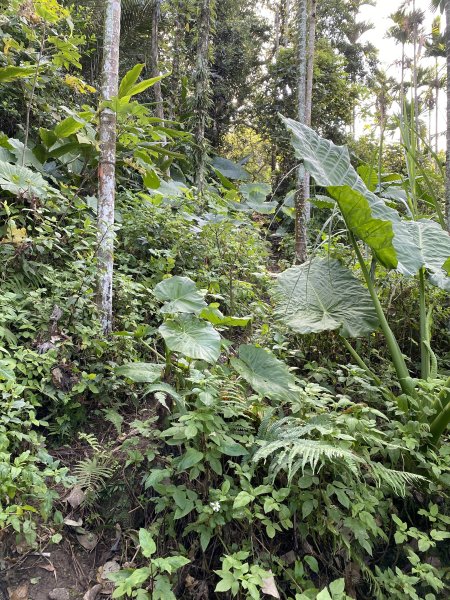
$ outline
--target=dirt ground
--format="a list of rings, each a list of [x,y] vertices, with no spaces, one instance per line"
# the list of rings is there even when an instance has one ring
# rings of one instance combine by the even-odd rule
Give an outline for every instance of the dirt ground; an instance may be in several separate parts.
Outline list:
[[[45,556],[34,554],[9,560],[6,565],[6,570],[0,572],[0,600],[83,600],[108,599],[110,595],[106,581],[104,588],[98,584],[102,580],[98,573],[98,567],[102,567],[105,563],[105,552],[98,546],[90,553],[86,551],[67,539],[56,545],[46,548]]]

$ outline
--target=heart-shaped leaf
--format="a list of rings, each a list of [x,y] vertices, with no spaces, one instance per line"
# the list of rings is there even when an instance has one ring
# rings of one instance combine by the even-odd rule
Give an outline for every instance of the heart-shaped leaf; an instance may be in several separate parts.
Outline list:
[[[216,362],[220,355],[221,342],[219,333],[213,328],[211,324],[200,320],[190,315],[181,315],[178,319],[165,322],[159,328],[160,333],[164,339],[169,350],[174,352],[178,352],[190,358],[202,360],[211,363]]]
[[[198,291],[195,283],[187,277],[175,276],[168,279],[163,280],[155,286],[154,291],[155,296],[160,300],[166,302],[161,309],[161,313],[190,313],[197,314],[201,312],[207,305],[203,298],[203,295]]]
[[[35,197],[44,198],[47,193],[47,184],[40,174],[26,167],[10,164],[6,162],[0,161],[0,187],[16,195],[22,194],[28,197]]]
[[[302,334],[315,333],[330,330],[338,330],[343,337],[356,337],[366,335],[378,327],[378,319],[369,293],[347,268],[335,259],[315,259],[302,265],[293,267],[285,271],[277,279],[277,315],[294,331]]]
[[[132,363],[128,363],[115,368],[115,373],[116,375],[125,377],[136,383],[152,383],[161,378],[164,365],[151,363],[139,362]]]
[[[344,146],[338,146],[328,140],[323,139],[314,131],[305,125],[290,119],[281,117],[291,134],[292,142],[296,156],[304,161],[305,167],[319,185],[327,188],[329,192],[337,201],[349,229],[369,245],[382,263],[389,268],[396,268],[405,275],[415,275],[422,265],[420,249],[410,236],[404,222],[397,211],[386,204],[384,200],[368,190],[363,181],[351,164],[348,149]],[[337,190],[345,185],[358,193],[349,200],[346,195],[337,194]],[[380,221],[385,221],[392,224],[393,238],[387,225],[381,227]],[[374,232],[377,227],[381,230],[374,237]],[[371,219],[379,221],[371,224]],[[355,206],[356,199],[360,207]]]
[[[286,365],[271,353],[264,349],[251,345],[241,345],[239,349],[239,358],[233,358],[231,362],[233,367],[249,384],[259,395],[275,400],[282,400],[291,395],[295,385],[295,378],[289,371]]]

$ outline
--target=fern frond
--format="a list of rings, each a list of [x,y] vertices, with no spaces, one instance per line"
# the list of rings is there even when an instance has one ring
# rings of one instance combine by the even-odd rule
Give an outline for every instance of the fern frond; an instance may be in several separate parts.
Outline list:
[[[274,477],[282,470],[287,472],[289,481],[291,482],[296,473],[301,469],[302,473],[308,465],[314,474],[322,464],[328,461],[334,462],[340,459],[342,464],[347,468],[351,467],[352,471],[357,470],[357,464],[364,461],[348,449],[337,446],[334,446],[327,442],[307,439],[285,439],[287,438],[266,443],[256,452],[253,458],[255,462],[271,457],[270,471]]]
[[[92,458],[87,458],[81,461],[75,466],[74,471],[78,484],[85,492],[87,497],[94,499],[105,485],[108,480],[113,476],[115,469],[115,464],[111,463],[111,459],[105,458],[101,461],[96,457]]]
[[[408,485],[412,486],[412,485],[427,481],[427,479],[420,475],[398,470],[390,469],[379,463],[372,462],[374,463],[369,463],[370,465],[371,472],[379,488],[384,485],[392,489],[396,493],[402,497],[406,495],[406,488]]]

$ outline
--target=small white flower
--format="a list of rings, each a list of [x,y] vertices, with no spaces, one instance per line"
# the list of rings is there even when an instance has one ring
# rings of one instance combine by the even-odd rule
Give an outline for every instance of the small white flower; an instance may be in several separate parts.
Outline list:
[[[215,512],[219,512],[221,507],[220,502],[216,501],[214,502],[210,502],[209,504],[213,511]]]

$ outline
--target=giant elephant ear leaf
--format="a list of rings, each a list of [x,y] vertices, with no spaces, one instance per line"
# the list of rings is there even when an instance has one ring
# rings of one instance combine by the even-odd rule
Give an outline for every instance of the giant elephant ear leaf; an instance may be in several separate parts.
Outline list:
[[[0,188],[4,189],[16,195],[23,195],[27,197],[32,197],[45,198],[47,194],[47,183],[40,174],[26,167],[12,164],[0,160]]]
[[[396,210],[388,206],[383,200],[367,189],[366,185],[351,164],[348,149],[344,146],[339,146],[328,140],[322,138],[314,131],[305,125],[290,119],[281,117],[291,134],[291,140],[297,157],[303,160],[307,171],[313,176],[317,184],[327,188],[329,192],[336,200],[349,229],[372,249],[381,263],[388,268],[395,268],[405,275],[415,275],[422,265],[420,250],[408,234],[405,224]],[[377,235],[373,235],[375,228],[381,228]],[[355,192],[350,195],[349,188]],[[382,225],[383,220],[386,224]]]
[[[301,334],[318,333],[323,331],[336,330],[344,337],[355,337],[367,335],[378,327],[378,321],[369,292],[353,275],[350,271],[337,260],[315,258],[309,262],[286,270],[278,277],[276,294],[277,304],[277,314],[293,331]]]
[[[165,302],[161,309],[161,313],[188,313],[199,314],[203,309],[207,307],[207,303],[204,301],[203,296],[197,289],[196,285],[189,277],[174,276],[158,283],[153,290],[156,297],[160,300]]]
[[[164,339],[168,349],[174,352],[178,352],[190,358],[202,360],[211,363],[216,362],[220,355],[221,342],[219,333],[213,328],[211,324],[200,320],[191,315],[180,315],[177,319],[168,321],[162,324],[159,328],[160,333]]]
[[[116,375],[125,377],[136,383],[153,383],[161,378],[164,365],[160,364],[140,362],[132,362],[116,367],[115,372]]]
[[[276,358],[273,354],[266,350],[252,345],[241,345],[239,349],[239,358],[233,358],[231,361],[233,367],[249,384],[256,392],[262,396],[275,400],[284,400],[291,395],[295,387],[295,378],[284,363]]]
[[[415,241],[421,252],[423,265],[429,273],[431,283],[450,292],[450,235],[442,229],[440,225],[430,220],[423,219],[418,221],[410,221],[405,223],[410,236]]]

